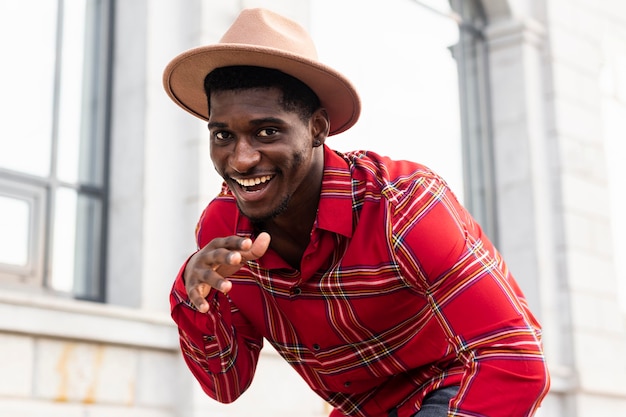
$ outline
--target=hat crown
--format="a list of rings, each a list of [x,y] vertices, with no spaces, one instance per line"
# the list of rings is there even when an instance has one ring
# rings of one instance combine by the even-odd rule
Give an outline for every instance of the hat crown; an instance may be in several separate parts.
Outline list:
[[[317,51],[313,41],[304,28],[297,23],[266,9],[256,8],[254,9],[244,9],[226,33],[221,37],[220,44],[243,44],[270,48],[305,57],[317,61]]]

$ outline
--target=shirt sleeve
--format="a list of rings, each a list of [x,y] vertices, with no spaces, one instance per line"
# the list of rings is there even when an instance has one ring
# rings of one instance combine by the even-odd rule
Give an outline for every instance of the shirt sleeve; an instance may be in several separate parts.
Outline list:
[[[413,281],[428,300],[431,312],[441,325],[458,359],[464,365],[464,373],[459,392],[451,402],[449,416],[486,416],[493,417],[532,416],[549,389],[549,378],[540,340],[540,326],[529,310],[523,295],[500,255],[469,214],[459,203],[443,181],[434,176],[423,180],[412,195],[410,205],[399,203],[394,207],[405,207],[404,212],[394,214],[399,219],[394,226],[397,232],[398,258],[406,271],[411,271]]]
[[[223,403],[230,403],[237,399],[249,386],[253,378],[261,349],[263,345],[263,339],[230,301],[227,296],[213,289],[207,297],[210,311],[201,314],[190,302],[186,292],[183,278],[186,262],[176,278],[170,295],[171,315],[178,327],[180,345],[183,357],[188,367],[203,389],[212,398]]]

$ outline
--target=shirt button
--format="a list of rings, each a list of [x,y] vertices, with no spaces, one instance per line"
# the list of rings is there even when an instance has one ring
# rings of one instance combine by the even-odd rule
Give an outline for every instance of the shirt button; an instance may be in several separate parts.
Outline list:
[[[346,388],[350,386],[351,384],[351,382],[350,381],[346,381],[345,383],[344,381],[344,387],[346,387]]]
[[[293,289],[293,294],[296,295],[300,295],[302,292],[301,288],[297,287]]]
[[[315,351],[319,351],[320,349],[320,345],[316,343],[314,344],[312,345],[314,346],[312,346]]]

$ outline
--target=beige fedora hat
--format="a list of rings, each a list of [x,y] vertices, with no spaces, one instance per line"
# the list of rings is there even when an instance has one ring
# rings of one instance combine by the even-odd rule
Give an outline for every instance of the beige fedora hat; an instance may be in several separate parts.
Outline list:
[[[356,123],[360,114],[360,99],[352,83],[340,73],[318,61],[316,48],[308,33],[297,23],[266,9],[256,8],[244,9],[218,43],[189,50],[176,57],[166,66],[163,77],[164,88],[171,99],[182,108],[200,119],[208,120],[208,106],[204,88],[204,80],[207,74],[216,68],[237,65],[249,65],[277,69],[300,80],[310,87],[318,96],[323,107],[327,110],[330,120],[330,136],[346,130]]]

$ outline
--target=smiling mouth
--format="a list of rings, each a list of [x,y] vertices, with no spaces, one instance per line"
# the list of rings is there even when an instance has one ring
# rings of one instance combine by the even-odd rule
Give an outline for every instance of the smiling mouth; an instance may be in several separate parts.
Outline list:
[[[273,175],[266,175],[261,177],[251,178],[232,178],[244,191],[248,192],[252,192],[261,190],[273,177]]]

